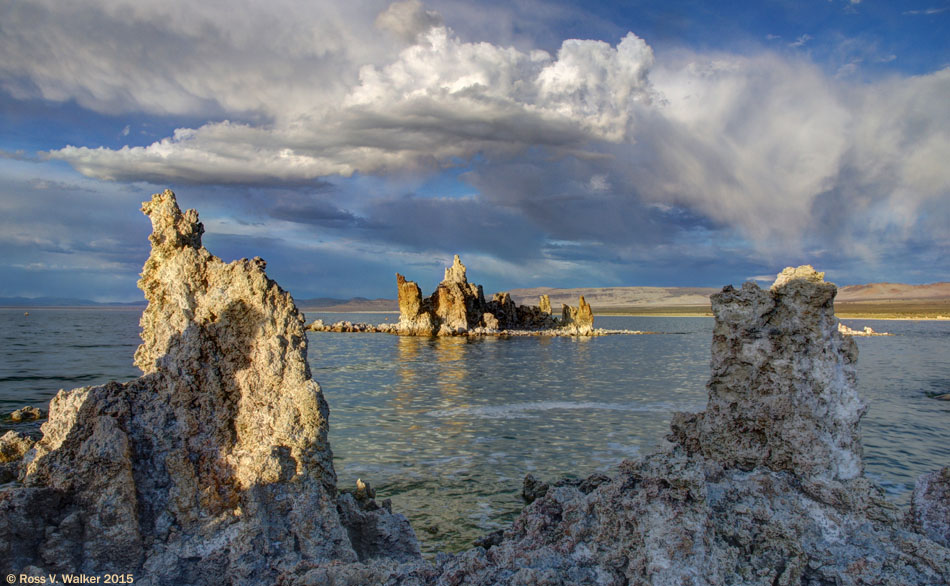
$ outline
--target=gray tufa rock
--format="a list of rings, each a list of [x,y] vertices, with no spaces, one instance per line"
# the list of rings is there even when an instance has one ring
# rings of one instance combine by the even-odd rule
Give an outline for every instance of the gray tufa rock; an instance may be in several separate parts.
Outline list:
[[[134,359],[145,375],[135,381],[62,391],[52,400],[44,435],[24,462],[23,487],[0,493],[0,557],[8,568],[35,566],[47,572],[133,573],[137,584],[267,584],[304,562],[357,562],[358,556],[337,508],[347,511],[348,502],[338,502],[332,456],[327,439],[328,407],[309,370],[303,320],[290,295],[266,277],[261,258],[224,263],[201,246],[202,226],[195,211],[180,212],[173,193],[167,190],[142,206],[153,224],[152,250],[139,283],[149,303],[141,318],[142,342]],[[386,525],[385,538],[416,542],[404,518],[384,513],[359,522],[361,526]]]
[[[807,266],[784,270],[770,290],[765,292],[748,282],[738,291],[729,286],[711,298],[716,321],[713,336],[709,401],[705,412],[691,416],[679,414],[673,421],[673,439],[692,452],[698,452],[724,466],[750,470],[761,465],[775,471],[787,470],[803,477],[842,480],[856,479],[863,471],[858,422],[867,408],[855,391],[857,348],[852,340],[839,334],[832,307],[837,287],[823,281],[822,274]]]
[[[912,497],[910,517],[912,525],[915,529],[932,540],[946,547],[950,547],[950,465],[938,471],[921,476],[917,481]]]

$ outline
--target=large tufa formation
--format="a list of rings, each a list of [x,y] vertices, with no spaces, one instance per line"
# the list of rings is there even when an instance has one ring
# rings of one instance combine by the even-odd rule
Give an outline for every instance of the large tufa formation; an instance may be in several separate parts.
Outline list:
[[[347,494],[338,498],[327,432],[328,409],[319,386],[311,379],[303,319],[290,296],[266,276],[261,258],[224,263],[201,246],[203,227],[193,209],[182,214],[170,190],[142,205],[153,226],[151,254],[138,281],[149,303],[141,319],[143,341],[134,358],[144,375],[135,381],[62,391],[52,400],[43,438],[22,462],[21,487],[0,493],[0,556],[9,570],[31,567],[37,572],[132,573],[139,584],[266,584],[304,562],[354,562],[377,549],[374,539],[404,545],[390,548],[393,558],[418,558],[418,547],[404,517],[355,506]]]
[[[559,320],[551,315],[550,302],[546,295],[541,297],[541,307],[517,305],[506,292],[496,293],[490,301],[486,301],[482,287],[468,282],[466,275],[466,268],[461,262],[459,256],[455,254],[452,266],[446,268],[444,278],[430,297],[422,298],[421,291],[416,283],[405,279],[401,274],[396,274],[400,317],[397,332],[408,335],[454,335],[470,333],[489,333],[514,330],[538,330],[560,328],[566,333],[589,335],[593,332],[593,313],[581,297],[581,309],[574,309],[564,305],[564,320]]]
[[[776,471],[787,470],[808,477],[847,480],[858,477],[863,470],[858,422],[867,408],[855,391],[857,348],[852,339],[839,333],[833,307],[836,287],[810,266],[784,270],[768,292],[748,282],[738,291],[729,286],[711,298],[716,321],[713,336],[709,401],[706,411],[691,417],[678,417],[674,422],[674,436],[688,449],[727,465],[750,469],[760,465]]]

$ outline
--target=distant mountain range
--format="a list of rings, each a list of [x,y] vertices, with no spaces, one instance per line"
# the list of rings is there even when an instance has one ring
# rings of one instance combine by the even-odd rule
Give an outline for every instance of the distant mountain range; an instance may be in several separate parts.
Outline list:
[[[312,309],[317,309],[328,312],[398,312],[398,301],[394,299],[386,299],[382,298],[372,299],[361,297],[355,297],[349,299],[325,298],[295,299],[296,305],[303,310]]]
[[[721,288],[683,287],[632,287],[558,288],[536,287],[509,290],[513,300],[520,304],[537,305],[540,294],[547,294],[556,312],[562,303],[576,305],[580,295],[597,310],[621,307],[681,307],[709,305],[709,295],[718,292]],[[894,283],[875,283],[840,287],[836,301],[840,303],[880,303],[938,301],[950,301],[950,281],[929,284],[913,285]],[[399,310],[396,299],[354,297],[349,299],[321,297],[296,300],[297,306],[304,310],[317,310],[329,312],[394,312]],[[29,298],[21,297],[0,297],[0,307],[128,307],[145,306],[145,301],[122,303],[101,303],[83,299],[50,297]]]
[[[20,297],[0,297],[0,307],[145,307],[146,303],[144,299],[140,301],[132,302],[97,302],[86,299],[55,297],[38,297],[34,298]]]

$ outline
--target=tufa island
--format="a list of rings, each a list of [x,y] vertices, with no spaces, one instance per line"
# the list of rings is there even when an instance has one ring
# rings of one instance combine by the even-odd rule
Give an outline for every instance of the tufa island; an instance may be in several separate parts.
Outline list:
[[[715,585],[950,584],[950,466],[918,479],[909,511],[901,511],[864,475],[859,421],[867,408],[855,389],[856,345],[839,331],[832,304],[837,288],[809,266],[785,269],[768,291],[748,282],[739,289],[728,286],[711,299],[715,316],[707,407],[702,413],[675,413],[665,449],[580,481],[525,479],[526,507],[512,524],[464,552],[423,559],[412,527],[387,501],[377,502],[368,483],[345,491],[338,488],[327,436],[329,408],[308,367],[305,324],[290,295],[266,276],[261,258],[224,263],[201,246],[202,226],[194,209],[182,213],[169,190],[142,206],[152,223],[151,250],[139,283],[149,303],[141,319],[141,343],[134,360],[144,374],[135,381],[61,391],[53,400],[38,442],[9,431],[0,441],[0,454],[19,480],[0,488],[0,558],[3,568],[23,575],[133,573],[136,585],[320,585],[599,584]],[[414,284],[400,279],[400,301],[416,305],[405,325],[422,333],[493,325],[486,316],[513,306],[500,299],[460,307],[458,300],[482,299],[457,261],[446,273],[445,291],[423,300]],[[543,312],[519,314],[517,308],[504,314],[521,324],[528,314],[544,321]]]
[[[397,273],[397,288],[400,317],[398,323],[367,324],[342,321],[329,325],[318,319],[306,327],[310,331],[389,333],[416,336],[476,336],[493,335],[514,336],[541,335],[558,336],[562,335],[585,336],[638,332],[597,329],[593,328],[593,311],[581,295],[577,309],[564,303],[560,318],[553,316],[549,296],[541,294],[539,306],[517,305],[507,292],[495,293],[491,301],[486,301],[482,286],[469,283],[459,256],[455,254],[453,265],[445,269],[444,278],[430,297],[423,298],[418,284]]]

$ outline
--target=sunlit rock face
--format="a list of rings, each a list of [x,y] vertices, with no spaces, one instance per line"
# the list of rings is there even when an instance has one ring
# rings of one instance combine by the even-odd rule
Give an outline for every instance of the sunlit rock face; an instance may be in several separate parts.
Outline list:
[[[542,313],[547,314],[552,314],[552,308],[549,295],[543,294],[539,298],[539,309]]]
[[[422,297],[420,288],[415,282],[406,280],[402,275],[397,273],[397,291],[400,316],[398,327],[400,332],[409,335],[430,335],[434,333],[436,326],[432,315]]]
[[[589,306],[581,298],[582,309],[574,310],[572,316],[580,314],[576,320],[567,325],[551,316],[550,303],[546,296],[541,296],[542,307],[520,306],[515,303],[507,292],[496,293],[490,301],[486,301],[482,287],[468,282],[465,266],[456,254],[451,266],[445,269],[444,278],[430,297],[422,298],[418,285],[397,273],[397,282],[400,316],[397,332],[406,335],[435,335],[488,334],[516,330],[547,330],[564,327],[564,333],[590,335],[593,331],[593,316]]]
[[[0,498],[0,556],[10,569],[31,566],[51,572],[133,573],[138,584],[266,584],[303,562],[355,562],[360,557],[338,515],[336,480],[327,434],[328,407],[309,370],[304,322],[290,295],[266,277],[262,259],[223,262],[200,245],[203,228],[194,209],[182,213],[169,190],[142,205],[153,224],[152,250],[139,283],[149,303],[141,319],[143,341],[134,358],[144,375],[135,381],[62,391],[53,399],[43,436],[23,463],[22,487],[5,491]],[[415,543],[404,517],[389,520]]]
[[[565,304],[562,307],[562,315],[561,322],[563,328],[571,330],[579,334],[589,334],[593,329],[593,315],[591,306],[586,301],[583,296],[579,296],[579,306],[575,308]]]

